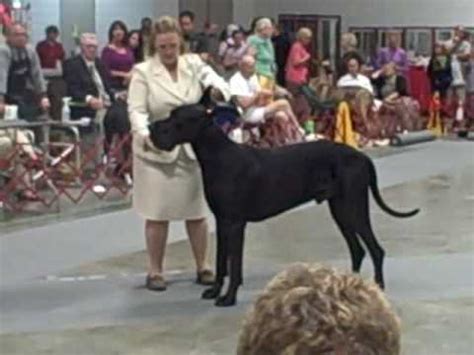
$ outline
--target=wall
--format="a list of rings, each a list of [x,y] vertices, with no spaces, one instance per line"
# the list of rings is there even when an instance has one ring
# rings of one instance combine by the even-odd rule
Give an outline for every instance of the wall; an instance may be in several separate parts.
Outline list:
[[[75,25],[80,33],[87,32],[95,32],[95,18],[94,14],[95,8],[95,0],[60,0],[60,15],[61,25],[62,41],[68,55],[75,47],[74,40],[72,36],[73,28]],[[36,22],[34,18],[32,22]]]
[[[39,41],[44,39],[45,35],[45,28],[49,25],[55,25],[60,27],[60,0],[42,0],[33,2],[31,6],[31,18],[33,19],[31,29],[31,42],[36,43]]]
[[[262,15],[277,18],[279,14],[286,13],[342,15],[342,26],[343,30],[350,26],[358,26],[381,25],[387,26],[404,25],[416,26],[417,25],[452,26],[456,24],[463,24],[469,26],[474,26],[474,0],[453,0],[449,2],[445,0],[234,0],[234,17],[236,21],[245,25],[255,16]]]

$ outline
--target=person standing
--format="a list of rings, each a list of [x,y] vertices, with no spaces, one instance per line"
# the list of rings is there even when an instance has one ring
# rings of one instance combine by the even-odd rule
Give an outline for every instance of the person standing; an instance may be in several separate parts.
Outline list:
[[[377,56],[376,65],[377,69],[381,70],[383,66],[391,62],[396,64],[397,73],[404,76],[408,81],[408,58],[405,50],[400,46],[401,38],[401,34],[396,31],[390,31],[387,33],[388,39],[388,46],[380,49]]]
[[[155,22],[150,40],[150,58],[134,67],[129,91],[128,104],[133,137],[133,166],[134,174],[133,197],[133,208],[145,221],[145,233],[148,256],[148,273],[145,286],[152,291],[163,291],[168,287],[162,273],[169,221],[185,221],[186,226],[196,263],[197,276],[196,283],[207,285],[214,283],[214,276],[208,265],[207,258],[207,247],[208,227],[206,219],[206,209],[201,171],[192,147],[188,144],[180,145],[170,152],[156,149],[149,137],[149,124],[154,121],[166,119],[172,110],[183,105],[197,103],[202,96],[204,88],[212,86],[214,92],[218,91],[227,98],[230,96],[227,83],[195,54],[181,54],[182,42],[181,31],[177,21],[173,18],[164,15]]]
[[[46,84],[42,74],[39,58],[33,47],[28,44],[28,37],[26,29],[23,25],[16,23],[11,26],[7,31],[7,41],[5,45],[0,45],[0,116],[5,109],[5,105],[18,105],[18,116],[23,119],[30,121],[36,120],[41,113],[50,109],[50,102],[46,94]]]

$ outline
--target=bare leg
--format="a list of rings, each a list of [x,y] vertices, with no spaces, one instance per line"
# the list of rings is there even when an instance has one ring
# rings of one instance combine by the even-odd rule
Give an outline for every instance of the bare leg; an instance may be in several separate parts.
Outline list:
[[[148,274],[152,277],[157,276],[162,274],[163,270],[163,263],[166,247],[166,243],[167,239],[169,222],[167,221],[155,221],[147,220],[145,227],[146,242],[148,255]]]
[[[204,218],[197,220],[186,220],[186,227],[188,235],[191,245],[193,253],[195,258],[196,266],[198,272],[205,270],[210,270],[207,258],[208,256],[207,247],[208,249],[208,227],[207,220]]]

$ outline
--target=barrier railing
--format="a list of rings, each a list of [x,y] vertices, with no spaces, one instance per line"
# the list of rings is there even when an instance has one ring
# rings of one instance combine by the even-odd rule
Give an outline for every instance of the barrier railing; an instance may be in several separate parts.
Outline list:
[[[82,142],[74,142],[65,144],[50,143],[37,149],[40,158],[33,163],[25,153],[21,144],[14,144],[7,154],[0,158],[0,204],[4,210],[14,214],[26,211],[31,207],[37,212],[50,212],[56,205],[58,210],[61,201],[68,201],[73,204],[81,204],[86,197],[92,196],[99,200],[103,200],[113,192],[115,197],[127,196],[132,184],[131,170],[132,158],[130,153],[131,137],[128,135],[120,139],[116,139],[113,145],[104,150],[104,140],[100,138],[86,145]]]

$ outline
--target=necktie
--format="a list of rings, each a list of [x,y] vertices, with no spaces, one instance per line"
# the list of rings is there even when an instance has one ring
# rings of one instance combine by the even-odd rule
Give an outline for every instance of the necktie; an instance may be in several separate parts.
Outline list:
[[[91,65],[90,68],[91,75],[98,91],[99,95],[99,96],[104,102],[106,106],[110,104],[110,98],[106,91],[101,78],[95,66],[96,65]]]

